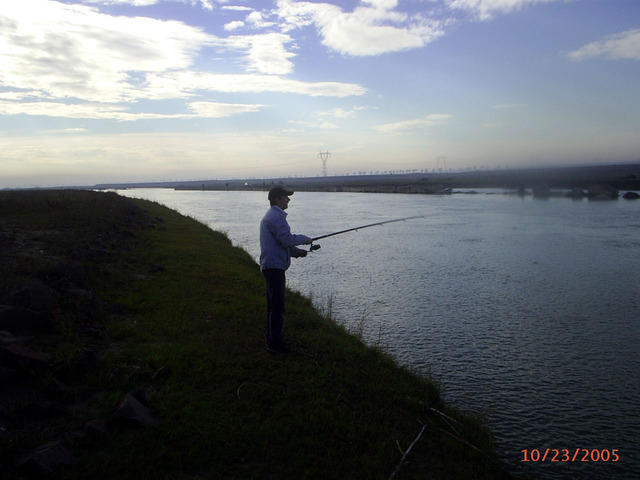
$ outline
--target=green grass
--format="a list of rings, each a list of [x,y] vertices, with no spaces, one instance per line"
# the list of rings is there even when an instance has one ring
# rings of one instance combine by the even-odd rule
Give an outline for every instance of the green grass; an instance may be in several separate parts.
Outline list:
[[[103,359],[93,370],[72,380],[77,401],[82,405],[56,433],[79,426],[91,417],[108,420],[122,394],[139,385],[146,386],[151,410],[160,422],[157,428],[124,428],[112,425],[108,439],[101,444],[72,450],[80,458],[77,465],[60,473],[60,478],[146,478],[387,479],[402,457],[398,445],[406,449],[426,423],[425,433],[414,447],[396,478],[467,479],[509,478],[496,466],[491,437],[477,419],[444,406],[434,385],[399,366],[379,349],[369,347],[314,309],[309,299],[288,290],[285,334],[297,354],[275,355],[266,352],[264,337],[264,281],[256,263],[246,252],[233,246],[227,237],[158,204],[90,192],[19,192],[22,198],[10,208],[0,195],[0,213],[13,230],[51,228],[51,217],[79,233],[71,237],[87,243],[106,229],[131,232],[122,243],[108,244],[109,258],[93,269],[87,284],[103,304],[118,304],[118,313],[101,313],[107,333],[101,345]],[[88,341],[71,330],[50,342],[49,349],[68,361]],[[34,435],[6,445],[12,453],[36,445],[43,435]],[[52,251],[65,250],[60,234],[48,233]],[[48,260],[43,260],[34,267],[34,275],[46,276]],[[29,267],[20,264],[13,273],[17,279],[28,276]],[[53,213],[46,220],[39,208],[44,202]],[[21,227],[16,226],[15,210],[20,203]],[[445,421],[432,407],[457,420]],[[43,196],[37,201],[28,199],[35,194]],[[65,318],[60,308],[55,315]],[[478,453],[468,443],[482,449]]]

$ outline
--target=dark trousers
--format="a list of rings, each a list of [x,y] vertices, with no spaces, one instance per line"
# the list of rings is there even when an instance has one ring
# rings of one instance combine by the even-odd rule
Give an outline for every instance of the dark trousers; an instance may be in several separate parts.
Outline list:
[[[266,321],[266,341],[268,346],[273,347],[277,347],[283,344],[283,317],[285,310],[285,286],[286,280],[285,275],[285,271],[280,269],[266,269],[262,271],[266,281],[267,312]]]

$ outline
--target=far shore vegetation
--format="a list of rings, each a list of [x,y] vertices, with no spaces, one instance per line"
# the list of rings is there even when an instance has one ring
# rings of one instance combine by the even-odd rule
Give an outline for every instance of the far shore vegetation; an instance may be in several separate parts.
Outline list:
[[[255,261],[243,250],[233,246],[226,236],[158,204],[90,191],[0,191],[0,253],[3,269],[0,285],[0,463],[9,479],[42,475],[59,479],[111,478],[116,479],[511,479],[497,460],[490,433],[475,415],[446,406],[435,384],[402,367],[380,349],[369,346],[314,308],[310,299],[289,290],[285,332],[296,354],[276,355],[267,352],[263,336],[265,307],[263,278]],[[41,453],[48,451],[55,455],[48,468]]]
[[[435,169],[363,172],[322,176],[290,176],[275,178],[261,178],[206,179],[186,181],[103,184],[94,187],[100,189],[145,188],[169,188],[179,190],[266,191],[274,184],[285,184],[297,191],[386,193],[427,194],[441,194],[456,193],[456,189],[501,189],[508,192],[538,195],[550,190],[568,190],[574,199],[577,195],[588,197],[599,195],[603,189],[608,192],[640,191],[640,161],[635,163],[521,168],[490,168],[455,170]]]

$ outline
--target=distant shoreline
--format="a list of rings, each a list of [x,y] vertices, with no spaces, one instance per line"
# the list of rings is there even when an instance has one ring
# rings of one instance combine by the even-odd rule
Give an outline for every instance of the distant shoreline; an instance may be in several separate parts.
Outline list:
[[[444,172],[421,172],[313,177],[242,178],[222,180],[205,180],[158,182],[114,183],[95,185],[89,188],[100,189],[156,188],[169,188],[179,190],[265,191],[275,184],[284,184],[298,191],[360,192],[393,193],[447,194],[459,189],[503,188],[517,192],[550,189],[578,189],[587,190],[597,185],[621,191],[629,191],[640,190],[640,163],[632,164],[568,167],[556,167],[482,171]]]

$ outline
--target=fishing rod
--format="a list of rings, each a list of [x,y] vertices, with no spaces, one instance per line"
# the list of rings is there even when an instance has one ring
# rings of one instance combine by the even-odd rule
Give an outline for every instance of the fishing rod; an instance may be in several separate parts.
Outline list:
[[[314,241],[345,233],[375,226],[383,225],[385,224],[419,218],[423,218],[427,215],[416,215],[418,216],[413,216],[390,220],[364,225],[343,230],[327,234],[312,238],[312,243],[309,251],[313,251],[319,249],[321,245],[313,245]]]

